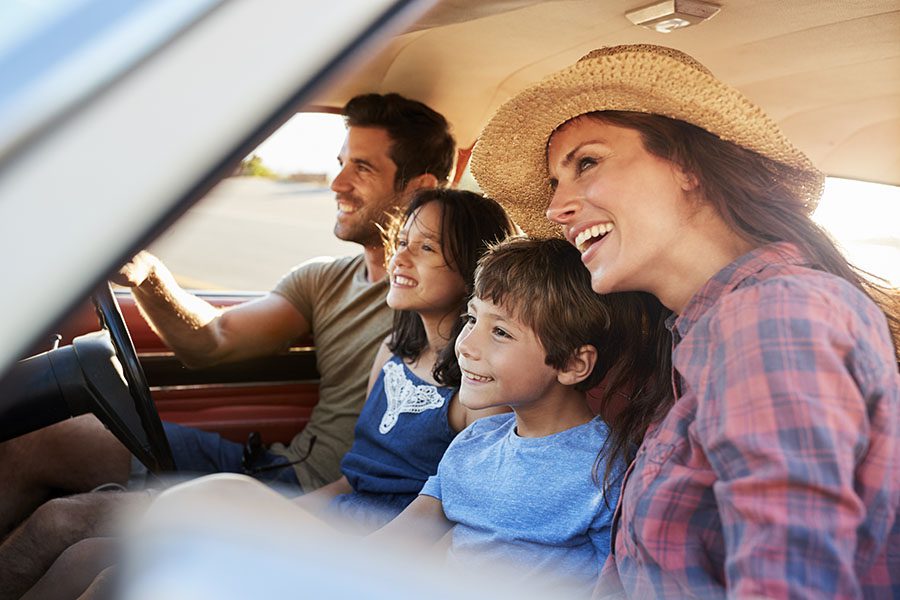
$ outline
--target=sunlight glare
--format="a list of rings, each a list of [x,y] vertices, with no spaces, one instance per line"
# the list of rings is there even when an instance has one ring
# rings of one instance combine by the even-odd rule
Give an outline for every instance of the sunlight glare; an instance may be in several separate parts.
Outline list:
[[[821,201],[812,218],[830,233],[838,243],[850,262],[860,269],[886,280],[894,287],[900,287],[900,187],[836,178],[828,178]]]

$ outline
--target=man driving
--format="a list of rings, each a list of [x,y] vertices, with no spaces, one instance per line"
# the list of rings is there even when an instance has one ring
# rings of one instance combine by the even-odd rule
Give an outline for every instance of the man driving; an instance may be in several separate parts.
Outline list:
[[[166,432],[178,470],[195,473],[246,472],[293,494],[308,492],[340,477],[339,461],[352,442],[354,424],[363,403],[369,369],[377,347],[390,328],[391,314],[385,303],[387,287],[379,226],[417,190],[445,185],[453,163],[455,144],[445,118],[423,104],[394,94],[353,97],[342,110],[349,131],[338,158],[342,169],[330,186],[336,195],[337,210],[334,234],[340,239],[360,244],[363,253],[353,257],[310,261],[293,269],[265,296],[222,311],[179,287],[169,270],[155,257],[143,251],[122,269],[116,280],[131,287],[138,306],[153,328],[187,366],[200,367],[271,355],[287,349],[294,339],[314,333],[320,379],[319,400],[305,429],[287,446],[277,444],[259,453],[252,465],[243,461],[244,446],[208,432],[166,423]],[[4,533],[53,494],[85,492],[107,482],[126,483],[132,470],[132,457],[126,448],[94,417],[84,415],[0,444],[0,469],[7,488],[0,502],[0,530]]]

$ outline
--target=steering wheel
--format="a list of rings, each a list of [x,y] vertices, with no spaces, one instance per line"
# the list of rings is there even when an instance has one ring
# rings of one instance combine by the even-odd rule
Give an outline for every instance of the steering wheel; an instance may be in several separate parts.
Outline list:
[[[157,410],[151,396],[149,387],[117,300],[110,284],[107,282],[98,288],[92,297],[93,302],[102,326],[108,331],[118,359],[121,364],[130,395],[149,444],[149,453],[143,449],[131,449],[152,472],[175,471],[175,466],[170,447]]]

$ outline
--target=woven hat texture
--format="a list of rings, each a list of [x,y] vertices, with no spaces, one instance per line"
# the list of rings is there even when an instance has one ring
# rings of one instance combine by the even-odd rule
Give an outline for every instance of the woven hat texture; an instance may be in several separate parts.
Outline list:
[[[546,148],[551,135],[560,125],[582,114],[606,110],[629,111],[656,114],[684,121],[702,128],[724,140],[732,142],[786,166],[785,177],[809,212],[813,211],[822,192],[824,176],[807,157],[786,138],[772,119],[740,92],[716,79],[708,69],[686,54],[675,49],[651,45],[625,45],[594,50],[574,64],[547,77],[502,105],[483,131],[472,155],[471,170],[481,189],[501,204],[524,231],[532,235],[559,236],[558,228],[546,219],[545,213],[551,194],[546,162]]]

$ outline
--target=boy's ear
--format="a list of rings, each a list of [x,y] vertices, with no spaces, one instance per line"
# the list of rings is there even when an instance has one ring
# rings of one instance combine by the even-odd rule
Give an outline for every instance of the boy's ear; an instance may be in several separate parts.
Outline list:
[[[575,350],[569,360],[565,368],[561,369],[558,373],[557,377],[559,382],[564,385],[572,386],[586,379],[592,372],[597,361],[598,353],[595,347],[591,345],[583,345]]]

